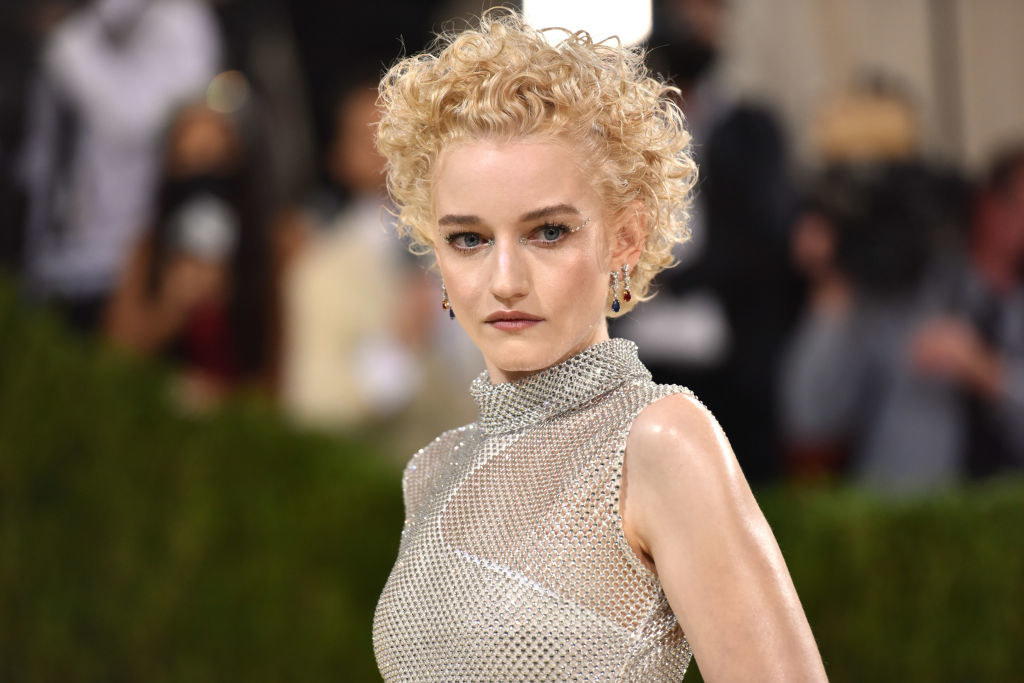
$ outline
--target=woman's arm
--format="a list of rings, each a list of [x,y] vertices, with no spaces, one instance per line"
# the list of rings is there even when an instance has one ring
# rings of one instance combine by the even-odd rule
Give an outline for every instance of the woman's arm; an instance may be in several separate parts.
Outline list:
[[[152,297],[147,292],[146,281],[152,255],[151,239],[143,238],[132,250],[123,269],[107,310],[105,324],[107,337],[114,345],[145,355],[155,353],[180,331],[191,308],[198,302],[223,290],[225,277],[221,269],[189,257],[174,257],[163,270],[156,295]]]
[[[146,278],[152,256],[151,240],[144,238],[133,246],[123,267],[116,287],[107,308],[105,325],[107,338],[116,346],[143,354],[150,354],[157,350],[172,331],[170,322],[160,315],[146,293]]]
[[[754,498],[723,431],[709,411],[688,395],[672,395],[651,403],[634,421],[627,443],[621,500],[624,529],[631,546],[654,567],[670,604],[684,630],[707,681],[827,681],[818,650],[776,540]]]
[[[970,322],[959,316],[944,316],[927,320],[918,327],[911,339],[909,355],[917,371],[951,379],[965,389],[980,397],[996,417],[994,423],[1002,432],[1010,454],[1016,456],[1016,466],[1024,465],[1024,344],[1008,345],[1008,348],[994,348],[984,340]]]

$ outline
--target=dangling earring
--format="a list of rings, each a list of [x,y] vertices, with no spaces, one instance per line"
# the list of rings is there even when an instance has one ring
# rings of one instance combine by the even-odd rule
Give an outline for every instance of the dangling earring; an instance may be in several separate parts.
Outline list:
[[[454,311],[453,311],[444,282],[442,280],[442,297],[441,306],[442,310],[447,310],[449,313],[450,319],[454,319],[455,317]]]
[[[628,263],[622,265],[622,267],[624,274],[624,285],[623,300],[627,302],[631,301],[630,284],[630,277],[629,273],[630,267]]]
[[[620,303],[618,298],[619,278],[619,273],[617,269],[611,273],[612,277],[612,285],[613,301],[611,305],[612,312],[618,312],[620,309]]]

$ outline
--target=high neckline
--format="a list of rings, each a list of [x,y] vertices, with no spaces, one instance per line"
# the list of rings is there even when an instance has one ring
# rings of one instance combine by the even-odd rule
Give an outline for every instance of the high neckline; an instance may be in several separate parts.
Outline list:
[[[632,379],[651,380],[651,374],[639,359],[636,344],[628,339],[612,338],[595,344],[559,363],[520,380],[492,384],[488,371],[484,370],[471,382],[470,391],[479,411],[477,426],[482,433],[490,435],[515,431],[576,408]]]

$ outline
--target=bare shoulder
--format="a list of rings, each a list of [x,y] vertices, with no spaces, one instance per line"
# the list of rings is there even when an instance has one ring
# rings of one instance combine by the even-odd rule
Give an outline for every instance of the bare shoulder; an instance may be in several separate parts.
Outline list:
[[[690,394],[673,394],[652,402],[637,415],[627,440],[623,489],[630,491],[622,506],[625,533],[631,546],[653,566],[671,607],[682,626],[708,680],[752,680],[765,681],[826,680],[823,664],[776,540],[751,491],[722,428],[707,407]]]
[[[720,530],[747,528],[762,516],[724,431],[710,410],[691,394],[671,394],[649,404],[636,417],[627,438],[623,472],[623,488],[628,492],[621,506],[627,538],[637,547],[654,556],[683,541],[702,544],[701,535],[708,523]]]
[[[710,410],[690,393],[674,393],[654,401],[645,407],[634,420],[626,444],[630,467],[634,474],[645,479],[649,476],[657,479],[668,476],[674,479],[685,472],[684,481],[694,481],[702,477],[728,478],[742,476],[726,435]]]

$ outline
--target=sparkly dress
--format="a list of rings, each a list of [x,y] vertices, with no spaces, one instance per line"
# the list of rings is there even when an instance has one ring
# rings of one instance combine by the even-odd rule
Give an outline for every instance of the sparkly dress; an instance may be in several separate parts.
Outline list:
[[[623,533],[618,501],[625,444],[632,421],[650,402],[673,393],[691,393],[682,386],[654,384],[632,341],[613,338],[590,347],[563,362],[518,382],[491,384],[486,371],[472,381],[471,392],[480,410],[477,422],[446,432],[413,456],[402,475],[406,517],[397,560],[378,603],[373,624],[373,642],[378,665],[385,681],[681,681],[691,658],[690,648],[655,575],[635,556]]]

